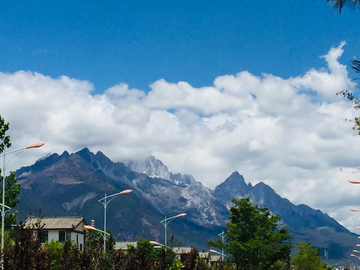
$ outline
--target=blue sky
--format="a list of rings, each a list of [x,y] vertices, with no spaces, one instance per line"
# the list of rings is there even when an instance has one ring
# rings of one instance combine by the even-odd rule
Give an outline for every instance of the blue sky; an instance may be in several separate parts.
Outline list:
[[[231,1],[107,1],[5,1],[0,12],[0,115],[10,122],[10,134],[14,150],[37,141],[47,142],[44,147],[23,153],[12,159],[7,169],[12,170],[34,163],[37,159],[52,153],[74,152],[87,147],[93,152],[101,151],[114,161],[137,160],[153,155],[167,165],[170,172],[191,174],[206,187],[213,189],[236,170],[254,185],[261,181],[269,185],[281,196],[296,204],[303,203],[329,214],[354,232],[360,217],[348,213],[348,207],[357,207],[359,190],[351,186],[346,180],[359,176],[351,173],[360,166],[359,136],[344,119],[359,116],[350,103],[334,94],[345,89],[354,90],[352,78],[356,75],[347,66],[355,55],[360,59],[359,10],[352,11],[345,8],[340,16],[325,0]]]
[[[347,43],[341,62],[346,64],[359,50],[358,31],[359,27],[358,12],[344,9],[342,16],[332,10],[326,1],[291,1],[287,0],[271,1],[202,1],[135,1],[5,1],[0,12],[0,72],[14,72],[20,70],[29,70],[53,77],[64,75],[93,83],[97,94],[112,86],[125,81],[130,87],[149,91],[148,85],[161,78],[171,82],[185,81],[196,87],[211,85],[216,77],[225,74],[234,74],[246,70],[256,75],[268,73],[285,78],[302,74],[310,68],[322,67],[324,61],[318,57],[325,54],[331,46],[337,46],[344,39]]]

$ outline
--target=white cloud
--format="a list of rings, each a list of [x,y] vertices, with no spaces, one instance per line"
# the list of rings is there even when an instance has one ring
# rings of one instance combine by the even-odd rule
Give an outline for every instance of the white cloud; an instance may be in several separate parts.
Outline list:
[[[10,133],[14,149],[36,141],[46,141],[44,148],[27,151],[10,161],[8,168],[12,169],[31,164],[49,152],[61,153],[65,150],[73,152],[87,146],[94,152],[101,151],[115,161],[152,155],[160,159],[174,172],[190,173],[199,181],[213,189],[237,169],[252,184],[263,181],[270,185],[281,195],[296,203],[304,203],[327,212],[352,230],[355,226],[356,219],[344,213],[345,209],[358,203],[358,190],[347,182],[349,175],[340,172],[339,167],[359,167],[360,153],[357,148],[360,138],[343,119],[353,117],[352,105],[334,93],[352,87],[345,66],[337,62],[343,51],[344,42],[324,56],[324,68],[317,70],[312,69],[302,76],[291,78],[282,78],[267,74],[257,77],[245,71],[232,75],[226,75],[215,78],[214,85],[195,88],[186,82],[170,83],[160,79],[152,84],[149,93],[136,89],[131,89],[124,83],[111,87],[100,95],[92,95],[93,84],[63,76],[55,79],[41,74],[21,71],[12,74],[0,73],[0,113],[11,125]]]

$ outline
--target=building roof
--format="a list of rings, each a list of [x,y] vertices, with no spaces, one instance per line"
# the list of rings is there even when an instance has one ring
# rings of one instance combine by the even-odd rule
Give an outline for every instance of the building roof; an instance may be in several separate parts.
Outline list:
[[[115,248],[116,250],[120,249],[123,250],[127,250],[129,245],[131,245],[135,247],[136,249],[137,245],[137,242],[130,242],[124,241],[126,242],[116,242],[115,244]]]
[[[40,224],[44,227],[41,229],[48,230],[58,230],[62,229],[65,230],[69,230],[76,229],[83,221],[86,225],[86,222],[83,216],[78,216],[74,217],[44,217],[39,219],[41,219],[41,223]],[[29,226],[31,227],[35,226],[35,225],[38,220],[38,218],[34,217],[28,217],[25,222],[25,226]]]

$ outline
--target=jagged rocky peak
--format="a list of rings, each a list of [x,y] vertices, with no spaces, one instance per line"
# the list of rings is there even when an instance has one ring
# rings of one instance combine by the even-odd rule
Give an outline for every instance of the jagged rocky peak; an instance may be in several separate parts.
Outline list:
[[[249,196],[249,192],[251,192],[252,188],[253,188],[251,184],[246,184],[243,176],[236,171],[235,171],[222,183],[216,187],[214,191],[214,195],[220,198],[225,202],[230,202],[233,197],[237,197],[236,198]]]
[[[136,161],[132,160],[128,160],[121,162],[129,169],[136,172],[145,174],[153,178],[160,178],[171,182],[176,185],[181,187],[185,187],[190,184],[196,182],[193,176],[187,174],[175,173],[169,172],[168,168],[162,161],[157,159],[153,156],[140,160]]]
[[[252,187],[253,186],[249,183],[250,184],[246,184],[243,176],[236,171],[235,171],[222,183],[218,186],[216,187],[215,191],[218,189],[230,188],[236,190],[246,190],[250,187]]]
[[[151,177],[155,177],[160,178],[167,180],[170,180],[170,174],[166,165],[164,165],[161,160],[156,159],[153,155],[142,160],[137,161],[129,160],[122,162],[131,170],[140,173],[146,174]]]
[[[94,154],[86,147],[81,150],[75,153],[77,155],[78,155],[84,159],[87,163],[91,163],[92,159],[92,157]]]
[[[175,184],[182,187],[185,187],[191,184],[196,182],[193,176],[191,175],[177,173],[177,174],[170,173],[170,180]]]
[[[225,180],[223,184],[228,185],[230,185],[235,188],[242,187],[240,188],[247,186],[245,182],[244,177],[236,171],[235,171]]]

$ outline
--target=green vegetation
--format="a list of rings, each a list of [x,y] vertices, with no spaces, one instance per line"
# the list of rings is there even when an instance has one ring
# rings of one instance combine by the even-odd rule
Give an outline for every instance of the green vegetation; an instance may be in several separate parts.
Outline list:
[[[136,247],[129,245],[127,251],[116,250],[112,247],[106,252],[104,252],[100,243],[91,239],[87,239],[84,251],[80,251],[70,240],[63,243],[56,241],[47,242],[42,246],[40,242],[35,236],[34,232],[38,232],[42,229],[36,226],[41,222],[40,218],[38,223],[32,228],[26,227],[22,224],[17,229],[12,232],[12,237],[6,239],[6,243],[4,253],[4,263],[5,269],[52,270],[70,270],[74,269],[105,270],[117,269],[130,270],[163,270],[167,269],[171,270],[190,269],[218,269],[216,268],[211,268],[207,261],[202,259],[198,256],[198,252],[194,249],[188,254],[182,254],[181,261],[176,258],[176,254],[171,249],[165,248],[156,248],[150,243],[148,239],[139,239]]]
[[[250,202],[249,197],[238,200],[233,198],[234,206],[230,208],[230,221],[225,229],[225,244],[219,238],[217,242],[207,241],[210,245],[224,249],[227,253],[232,255],[232,262],[236,265],[236,269],[290,269],[290,251],[292,243],[288,241],[291,237],[289,232],[286,227],[278,228],[278,223],[281,218],[277,215],[271,215],[270,211],[265,207],[253,206]]]
[[[88,232],[86,236],[87,241],[87,245],[95,246],[100,250],[104,249],[103,248],[104,241],[103,239],[103,235],[101,231],[93,230],[92,230]],[[108,230],[106,231],[110,234],[106,239],[106,244],[107,250],[108,252],[112,252],[114,250],[115,240],[110,230]],[[103,230],[103,228],[98,228],[101,230]]]
[[[5,190],[5,205],[11,208],[15,207],[20,200],[18,196],[20,192],[20,185],[17,181],[17,178],[15,176],[15,172],[10,172],[10,175],[6,177]],[[10,136],[6,134],[9,129],[10,124],[5,122],[5,119],[0,116],[0,156],[6,148],[10,148],[11,146]],[[15,212],[10,214],[6,214],[5,221],[5,230],[9,230],[11,227],[11,225],[16,223],[17,212]],[[0,176],[0,194],[2,194],[2,189],[3,173],[0,168],[1,175]],[[0,164],[2,164],[2,158],[1,160]]]
[[[312,249],[310,243],[305,244],[301,243],[296,257],[290,260],[290,251],[292,245],[289,241],[290,235],[285,227],[279,228],[278,224],[280,217],[276,215],[271,215],[267,207],[252,206],[248,197],[240,200],[233,199],[235,206],[230,209],[230,221],[225,229],[225,243],[209,241],[211,245],[222,248],[227,254],[225,262],[220,259],[216,262],[210,263],[209,253],[205,252],[205,256],[200,256],[199,252],[193,247],[189,253],[181,254],[179,259],[171,248],[156,248],[146,239],[139,239],[136,246],[128,246],[127,251],[115,250],[113,237],[109,237],[107,244],[108,250],[103,252],[103,236],[96,231],[90,231],[87,236],[84,251],[80,251],[70,240],[61,243],[57,241],[46,242],[43,247],[35,235],[39,235],[42,229],[40,217],[32,227],[26,227],[22,224],[12,231],[8,231],[6,235],[4,258],[5,269],[38,269],[42,270],[83,269],[97,270],[106,269],[137,270],[222,270],[240,269],[247,270],[278,269],[290,269],[290,261],[295,270],[332,269],[322,263],[319,254],[320,248]]]
[[[314,248],[312,248],[310,243],[305,243],[299,242],[298,246],[299,250],[296,252],[297,256],[291,259],[292,267],[293,265],[294,270],[323,270],[321,269],[328,270],[332,269],[334,268],[328,266],[324,263],[321,263],[320,251],[320,247]]]
[[[350,8],[354,9],[358,6],[360,6],[360,0],[327,0],[325,1],[329,2],[333,4],[333,9],[337,10],[340,14],[341,12],[343,7],[346,6],[350,7]],[[351,91],[347,90],[342,90],[335,94],[337,95],[341,95],[350,101],[354,104],[354,108],[355,110],[359,110],[360,108],[360,104],[359,100],[355,97]],[[345,119],[346,121],[353,122],[353,129],[357,131],[360,136],[360,117],[354,117],[354,119]],[[356,73],[360,73],[360,61],[358,60],[354,57],[352,61],[351,62],[350,66]],[[354,86],[356,87],[358,86],[355,82]]]

